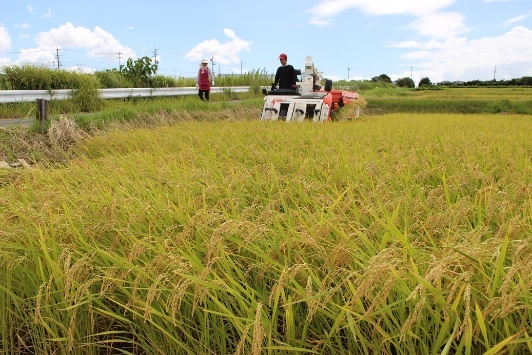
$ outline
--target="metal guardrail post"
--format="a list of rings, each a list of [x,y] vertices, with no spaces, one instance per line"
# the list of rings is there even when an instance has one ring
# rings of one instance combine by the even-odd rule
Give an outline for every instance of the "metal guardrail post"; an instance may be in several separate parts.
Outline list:
[[[41,134],[45,134],[45,124],[48,117],[48,100],[44,99],[40,98],[42,99],[36,99],[37,109],[37,118],[40,122]]]

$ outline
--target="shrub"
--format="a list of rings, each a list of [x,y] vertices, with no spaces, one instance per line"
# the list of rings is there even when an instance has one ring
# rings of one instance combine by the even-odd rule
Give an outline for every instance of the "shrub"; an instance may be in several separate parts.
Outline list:
[[[155,88],[174,87],[180,87],[179,82],[177,79],[170,77],[161,75],[157,75],[152,78],[151,83],[151,87]],[[192,86],[194,85],[189,85]]]
[[[82,138],[82,131],[77,128],[76,124],[73,120],[69,119],[65,116],[60,116],[59,120],[55,120],[51,121],[50,126],[47,133],[49,139],[52,144],[59,146],[64,149],[68,148],[71,145]]]
[[[396,85],[399,87],[415,88],[415,84],[414,82],[411,78],[407,77],[405,77],[396,80]]]
[[[98,89],[100,88],[99,82],[94,76],[90,75],[85,75],[82,79],[80,76],[78,83],[76,84],[77,88],[72,90],[72,101],[79,111],[84,112],[91,112],[99,110],[105,105],[105,100],[100,97]]]
[[[134,85],[123,75],[115,69],[111,70],[98,71],[94,73],[95,77],[99,80],[101,88],[130,88]]]

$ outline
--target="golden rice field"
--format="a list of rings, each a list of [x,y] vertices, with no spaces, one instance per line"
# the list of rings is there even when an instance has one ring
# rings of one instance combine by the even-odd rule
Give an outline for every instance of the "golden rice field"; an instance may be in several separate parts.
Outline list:
[[[513,87],[491,88],[493,87],[483,88],[466,87],[462,88],[448,88],[437,90],[415,90],[395,89],[396,95],[407,96],[424,100],[431,99],[441,99],[460,100],[464,99],[473,100],[499,100],[504,99],[516,102],[527,101],[531,101],[531,88],[527,87]],[[379,90],[376,90],[375,95],[379,95]],[[452,101],[450,103],[452,106]]]
[[[188,121],[160,128],[118,131],[84,140],[75,149],[76,157],[64,166],[44,166],[5,173],[0,178],[0,354],[496,354],[528,354],[532,352],[532,116],[511,115],[390,114],[328,124],[262,122],[252,119],[195,122]]]

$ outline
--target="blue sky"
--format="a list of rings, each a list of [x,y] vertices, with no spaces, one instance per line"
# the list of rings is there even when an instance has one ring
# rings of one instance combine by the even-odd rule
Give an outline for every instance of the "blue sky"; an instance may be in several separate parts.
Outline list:
[[[384,73],[392,78],[411,77],[416,83],[423,77],[429,77],[432,82],[463,80],[498,80],[532,76],[532,0],[273,0],[265,1],[243,0],[164,1],[78,0],[37,0],[28,1],[0,0],[0,66],[34,64],[57,67],[57,53],[62,68],[89,72],[117,67],[129,58],[158,56],[159,74],[177,77],[194,77],[202,58],[214,58],[214,72],[225,74],[262,70],[273,73],[279,65],[278,55],[283,52],[288,54],[288,63],[303,70],[306,56],[310,56],[324,77],[334,79],[367,79]]]

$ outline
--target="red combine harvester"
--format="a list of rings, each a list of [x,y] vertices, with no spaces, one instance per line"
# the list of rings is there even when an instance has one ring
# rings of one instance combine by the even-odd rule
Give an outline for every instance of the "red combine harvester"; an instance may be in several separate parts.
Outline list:
[[[346,105],[360,98],[357,92],[338,90],[332,90],[332,80],[326,80],[324,89],[318,84],[322,78],[321,73],[315,68],[311,57],[307,56],[305,62],[305,72],[301,74],[301,70],[295,70],[298,76],[298,80],[296,90],[282,89],[277,89],[273,87],[269,90],[263,89],[265,100],[261,116],[261,120],[278,120],[302,122],[306,120],[317,122],[322,122],[331,121],[331,114]],[[358,106],[354,115],[358,115]]]

